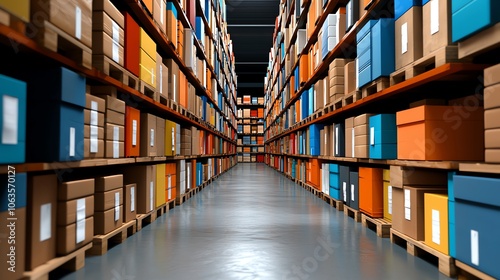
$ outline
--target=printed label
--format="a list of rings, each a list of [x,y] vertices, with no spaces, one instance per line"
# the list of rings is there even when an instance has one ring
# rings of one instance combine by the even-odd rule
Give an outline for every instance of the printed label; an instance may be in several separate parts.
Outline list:
[[[408,50],[408,25],[406,21],[401,27],[401,49],[402,54],[406,53]]]
[[[40,242],[47,240],[51,238],[51,228],[52,230],[51,221],[52,216],[51,213],[51,203],[49,203],[41,205],[40,210]]]
[[[75,37],[81,40],[82,30],[82,15],[80,7],[76,6],[75,15]]]
[[[431,31],[431,35],[435,34],[435,33],[439,32],[440,27],[439,24],[439,12],[440,14],[439,7],[439,0],[431,0],[430,7],[430,16],[431,24],[430,22]]]
[[[440,243],[440,219],[439,215],[440,213],[438,210],[432,209],[432,231],[431,229],[432,235],[432,242],[439,245]]]
[[[479,235],[478,231],[474,230],[471,230],[471,263],[477,266],[479,266]]]
[[[133,120],[132,123],[132,146],[136,146],[137,144],[137,120]]]
[[[135,187],[131,187],[130,192],[131,197],[130,200],[130,211],[133,212],[135,211]]]
[[[19,107],[19,102],[18,98],[6,95],[4,95],[2,99],[3,106],[2,107],[2,138],[1,143],[7,145],[18,145],[18,137]]]
[[[74,157],[75,155],[75,129],[74,127],[70,127],[69,134],[69,155],[70,157]]]
[[[405,215],[405,219],[410,221],[411,219],[411,195],[410,190],[404,190],[404,197]]]

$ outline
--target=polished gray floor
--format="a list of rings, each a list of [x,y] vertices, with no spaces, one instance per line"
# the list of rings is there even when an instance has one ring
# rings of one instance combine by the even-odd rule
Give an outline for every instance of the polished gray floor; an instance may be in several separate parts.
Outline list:
[[[116,280],[165,279],[333,279],[448,279],[433,265],[407,254],[405,250],[386,239],[378,238],[375,233],[325,203],[264,164],[245,163],[237,165],[183,205],[175,208],[101,257],[88,257],[84,268],[63,278],[66,279],[111,279]]]

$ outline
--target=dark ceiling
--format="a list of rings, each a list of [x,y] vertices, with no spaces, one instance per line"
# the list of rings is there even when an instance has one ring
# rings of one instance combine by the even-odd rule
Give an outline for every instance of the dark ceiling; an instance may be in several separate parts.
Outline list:
[[[226,0],[228,31],[233,42],[233,48],[235,55],[236,69],[236,73],[238,77],[238,95],[247,94],[252,94],[258,96],[263,96],[263,83],[268,64],[269,51],[272,46],[272,37],[274,30],[274,24],[279,11],[279,0]]]

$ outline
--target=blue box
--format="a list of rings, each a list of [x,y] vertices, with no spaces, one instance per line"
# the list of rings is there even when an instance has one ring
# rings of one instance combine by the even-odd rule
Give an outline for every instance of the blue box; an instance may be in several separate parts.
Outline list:
[[[339,168],[338,164],[331,164],[330,163],[329,168],[330,173],[339,173]]]
[[[315,99],[314,84],[313,84],[309,90],[308,97],[308,116],[314,114]]]
[[[452,41],[457,42],[467,38],[475,33],[487,28],[500,21],[500,1],[496,0],[451,0],[452,26]]]
[[[371,48],[372,62],[372,81],[383,76],[388,76],[395,71],[395,21],[391,18],[381,18],[373,27],[371,33],[372,38],[371,42],[372,44]]]
[[[3,203],[0,203],[0,212],[4,212],[11,208],[15,210],[15,209],[22,208],[27,206],[27,173],[16,173],[14,174],[0,174],[0,201]],[[9,205],[9,190],[15,190],[15,197],[14,205]],[[10,189],[9,186],[9,178],[11,178],[11,184]],[[12,191],[10,193],[14,194]]]
[[[73,161],[78,161],[83,159],[83,145],[84,113],[83,108],[67,104],[47,101],[43,102],[28,102],[28,119],[30,119],[27,129],[27,137],[26,154],[27,160],[32,162]]]
[[[0,160],[0,164],[25,163],[26,131],[27,88],[26,83],[0,74]],[[12,113],[17,111],[17,115]],[[9,118],[8,122],[4,119]]]
[[[335,136],[334,153],[335,157],[344,157],[345,155],[345,134],[344,123],[337,123],[339,124],[335,124],[335,130],[334,132]]]
[[[167,11],[172,11],[176,19],[178,18],[177,10],[174,4],[175,3],[168,1],[166,7]]]
[[[28,79],[28,95],[29,102],[37,100],[52,100],[58,102],[64,102],[84,108],[86,104],[86,78],[74,72],[63,67],[58,67],[56,68],[44,69],[43,72],[39,71],[35,71],[35,73],[28,73],[31,75]]]
[[[456,258],[456,227],[455,223],[456,219],[455,210],[454,185],[454,177],[456,174],[456,172],[448,172],[448,210],[449,232],[449,252],[450,256]]]
[[[393,159],[397,158],[397,132],[396,119],[395,114],[379,114],[369,118],[370,136],[369,157],[376,159]]]
[[[358,32],[356,35],[357,48],[358,60],[358,74],[357,86],[360,87],[372,81],[372,63],[371,44],[372,46],[371,30],[377,21],[375,20],[369,20]]]
[[[342,200],[341,191],[340,189],[337,189],[330,187],[330,197],[331,197],[336,200],[340,201]]]
[[[300,103],[302,108],[301,114],[301,118],[304,119],[308,117],[309,115],[309,91],[307,90],[303,92],[300,98],[301,99]]]
[[[500,179],[483,177],[475,177],[471,176],[455,175],[453,180],[454,184],[454,195],[455,201],[460,200],[464,200],[496,207],[500,207]]]
[[[405,13],[410,9],[415,6],[422,6],[422,0],[394,0],[394,16],[396,20],[398,19]]]

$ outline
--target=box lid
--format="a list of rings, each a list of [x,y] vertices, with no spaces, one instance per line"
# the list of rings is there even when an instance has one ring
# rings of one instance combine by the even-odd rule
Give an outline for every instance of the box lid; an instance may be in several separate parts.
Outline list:
[[[453,177],[454,187],[454,195],[455,199],[458,199],[473,202],[494,206],[500,207],[500,179],[494,178],[480,177],[470,176],[456,175]]]
[[[443,121],[450,122],[450,125],[458,121],[482,120],[482,113],[480,114],[477,112],[470,112],[465,108],[458,108],[464,106],[437,106],[426,105],[417,107],[402,111],[396,113],[396,121],[398,126],[417,122],[434,120],[435,121]],[[461,110],[467,114],[467,118],[462,117],[458,111]]]
[[[63,201],[75,199],[85,197],[91,195],[93,195],[95,186],[95,179],[86,179],[84,180],[80,180],[60,183],[58,193],[58,200]]]
[[[124,184],[123,181],[123,175],[121,174],[117,174],[119,175],[105,176],[101,177],[97,177],[95,181],[95,191],[98,192],[104,192],[119,188],[122,188]]]

